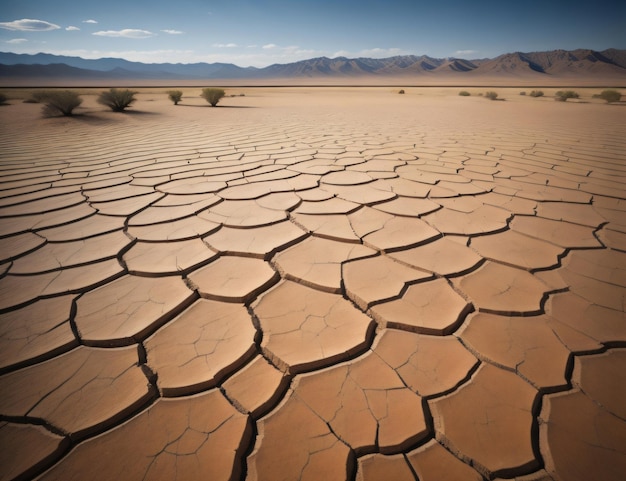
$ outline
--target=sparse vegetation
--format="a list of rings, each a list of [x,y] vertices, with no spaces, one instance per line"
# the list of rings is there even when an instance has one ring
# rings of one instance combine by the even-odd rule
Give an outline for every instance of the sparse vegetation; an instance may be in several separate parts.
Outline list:
[[[58,115],[69,116],[73,115],[73,110],[83,103],[77,92],[70,90],[42,90],[34,93],[32,97],[33,100],[39,103],[43,103],[42,114],[47,117],[55,116]]]
[[[171,90],[167,92],[169,99],[175,104],[173,105],[178,105],[182,98],[183,92],[179,90]]]
[[[405,94],[405,93],[404,89],[400,89],[402,90],[399,90],[398,94]]]
[[[108,107],[113,111],[118,112],[122,112],[132,104],[136,100],[134,96],[138,93],[127,89],[121,90],[122,89],[111,88],[110,90],[101,93],[97,100],[99,103]]]
[[[225,96],[225,92],[223,89],[213,88],[203,88],[201,96],[213,107],[215,107],[221,99]]]
[[[471,95],[468,91],[464,91],[464,90],[459,92],[459,96],[469,96]]]
[[[573,91],[557,91],[555,95],[555,100],[564,102],[571,98],[579,98],[579,94],[577,92]]]
[[[621,93],[615,90],[603,90],[599,96],[599,98],[600,98],[604,100],[608,103],[616,102],[620,101],[622,96]]]
[[[4,105],[7,102],[8,98],[4,93],[0,93],[0,105]]]
[[[495,100],[498,98],[498,94],[496,92],[492,91],[489,91],[485,93],[485,97],[491,100]]]
[[[520,94],[522,96],[526,96],[526,92],[525,91],[521,91]]]
[[[544,96],[544,92],[543,91],[539,91],[533,90],[530,94],[531,97],[540,97]]]

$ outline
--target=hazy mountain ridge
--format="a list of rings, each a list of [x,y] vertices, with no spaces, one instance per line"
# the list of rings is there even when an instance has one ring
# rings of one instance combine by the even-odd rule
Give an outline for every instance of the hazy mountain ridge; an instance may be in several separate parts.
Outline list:
[[[435,58],[427,56],[406,55],[380,59],[339,57],[335,58],[320,57],[284,64],[274,64],[263,68],[241,67],[231,63],[154,63],[150,64],[114,58],[88,59],[40,53],[32,55],[0,52],[0,77],[12,78],[25,77],[125,79],[123,78],[172,80],[189,79],[237,79],[361,77],[366,76],[470,76],[491,75],[514,76],[571,76],[580,75],[621,77],[626,75],[626,50],[608,49],[600,52],[588,49],[569,50],[558,50],[526,53],[518,52],[504,54],[492,59]]]

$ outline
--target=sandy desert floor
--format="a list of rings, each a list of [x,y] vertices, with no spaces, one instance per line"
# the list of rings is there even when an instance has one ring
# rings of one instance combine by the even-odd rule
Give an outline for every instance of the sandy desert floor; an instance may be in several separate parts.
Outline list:
[[[582,89],[582,102],[562,102],[519,95],[519,89],[497,89],[504,102],[457,95],[459,89],[407,89],[404,96],[392,88],[231,89],[219,108],[210,108],[195,89],[186,89],[182,105],[173,106],[160,89],[142,90],[131,112],[118,114],[103,110],[89,90],[75,118],[41,118],[39,105],[14,100],[0,110],[0,479],[85,480],[492,480],[622,480],[626,464],[626,105],[604,105]]]

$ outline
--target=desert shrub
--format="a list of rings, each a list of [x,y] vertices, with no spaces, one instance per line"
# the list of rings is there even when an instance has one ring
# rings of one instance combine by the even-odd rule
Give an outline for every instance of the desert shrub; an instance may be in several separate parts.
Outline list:
[[[201,95],[213,108],[218,104],[219,100],[225,96],[225,92],[223,89],[213,88],[204,88]]]
[[[470,93],[467,91],[460,91],[459,94],[459,96],[470,96]]]
[[[489,91],[485,93],[485,97],[491,100],[495,100],[498,98],[498,94],[496,92],[492,91]]]
[[[573,91],[558,91],[555,95],[555,100],[560,101],[567,101],[567,99],[574,98],[579,98],[579,94],[577,92]]]
[[[111,88],[110,90],[101,93],[97,100],[99,103],[108,107],[113,111],[118,112],[122,112],[136,100],[134,96],[137,92],[126,89],[122,90],[121,89]]]
[[[58,115],[69,116],[73,115],[73,110],[83,103],[77,92],[69,90],[42,90],[34,93],[32,99],[39,103],[43,103],[42,114],[45,116],[53,116]]]
[[[397,93],[401,94],[405,94],[405,93],[404,89],[402,89]]]
[[[615,90],[603,90],[599,96],[599,98],[600,98],[604,100],[608,103],[616,102],[620,101],[622,96],[621,93]]]
[[[533,90],[530,94],[531,97],[540,97],[544,96],[544,92],[543,91],[539,91]]]
[[[521,91],[520,94],[522,96],[526,96],[526,92],[525,91]]]
[[[167,92],[169,99],[176,105],[180,102],[182,98],[183,92],[179,90],[172,90]]]
[[[7,102],[8,98],[4,93],[0,93],[0,105],[5,104]]]

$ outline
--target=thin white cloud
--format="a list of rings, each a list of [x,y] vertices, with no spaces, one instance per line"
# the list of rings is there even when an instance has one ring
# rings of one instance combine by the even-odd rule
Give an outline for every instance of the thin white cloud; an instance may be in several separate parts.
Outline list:
[[[161,30],[161,32],[172,35],[179,35],[184,33],[184,32],[172,29],[163,29],[165,30]]]
[[[212,46],[216,48],[235,48],[239,46],[235,43],[229,43],[225,44],[221,43],[216,43],[212,45]]]
[[[92,35],[107,37],[117,37],[133,39],[140,39],[149,38],[155,35],[151,32],[146,30],[136,29],[125,29],[121,30],[114,30],[98,31],[93,33]]]
[[[453,54],[456,56],[463,56],[476,54],[479,52],[475,50],[458,50]]]
[[[251,44],[253,45],[247,45],[246,49],[247,48],[256,48],[259,46],[255,44]]]
[[[97,21],[92,19],[87,19],[89,20],[85,20],[81,23],[95,24],[99,23]]]
[[[21,19],[19,20],[15,20],[11,22],[0,22],[0,28],[15,31],[47,31],[54,30],[62,28],[55,24],[46,21],[34,19]]]
[[[276,44],[270,43],[269,44],[263,45],[262,48],[267,50],[276,48],[277,46]]]
[[[64,29],[67,31],[79,31],[80,29],[80,28],[73,26],[69,26]]]
[[[21,44],[27,42],[28,42],[28,40],[24,38],[15,38],[13,39],[7,40],[6,43],[11,44]]]

